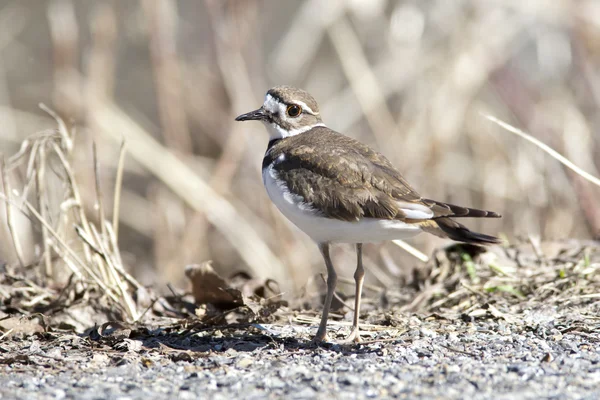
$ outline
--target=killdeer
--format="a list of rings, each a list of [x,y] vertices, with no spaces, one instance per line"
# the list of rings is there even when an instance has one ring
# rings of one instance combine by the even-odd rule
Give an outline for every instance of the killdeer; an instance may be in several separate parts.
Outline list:
[[[324,259],[328,274],[327,290],[321,322],[313,341],[318,343],[326,340],[326,330],[328,315],[337,280],[336,272],[330,256],[330,245],[334,243],[356,243],[357,265],[355,273],[355,305],[352,329],[347,341],[360,342],[359,317],[364,270],[362,262],[362,243],[408,238],[424,232],[463,242],[479,244],[500,243],[498,238],[474,232],[454,220],[459,217],[501,217],[497,213],[453,205],[421,197],[384,156],[358,141],[330,129],[323,123],[316,100],[306,91],[288,86],[277,86],[267,92],[264,103],[259,109],[238,116],[235,121],[258,120],[264,123],[270,135],[268,146],[262,164],[262,178],[270,199],[287,218],[316,242]]]

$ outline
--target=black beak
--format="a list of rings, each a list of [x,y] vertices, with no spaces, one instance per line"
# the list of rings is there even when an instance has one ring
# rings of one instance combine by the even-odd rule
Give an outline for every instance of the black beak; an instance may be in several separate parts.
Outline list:
[[[262,107],[258,109],[241,115],[240,115],[234,119],[237,121],[258,120],[263,120],[266,116],[264,109]]]

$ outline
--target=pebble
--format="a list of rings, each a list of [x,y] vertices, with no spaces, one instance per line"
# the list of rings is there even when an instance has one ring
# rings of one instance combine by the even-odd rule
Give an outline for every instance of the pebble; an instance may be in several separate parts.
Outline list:
[[[332,398],[442,398],[446,399],[481,398],[522,399],[539,398],[539,393],[548,393],[554,398],[567,399],[594,398],[592,391],[600,386],[600,375],[596,367],[600,362],[596,332],[586,335],[566,334],[556,339],[558,332],[549,332],[545,337],[519,324],[499,324],[493,321],[479,320],[470,326],[459,320],[452,323],[452,329],[444,330],[448,324],[430,320],[422,323],[411,317],[412,329],[397,342],[384,341],[357,346],[331,345],[316,348],[306,345],[309,335],[302,327],[289,333],[299,340],[289,341],[284,334],[277,338],[233,337],[224,329],[220,338],[194,335],[190,343],[191,349],[173,351],[162,348],[143,347],[139,352],[93,349],[73,343],[73,348],[63,343],[59,351],[42,341],[2,341],[0,358],[6,360],[12,357],[15,361],[0,365],[0,397],[21,400],[34,398],[91,400],[101,398],[141,400],[157,400],[167,398],[194,399],[202,398],[237,399],[288,398],[293,399]],[[118,367],[117,361],[127,356],[129,362]],[[186,358],[172,358],[171,354],[187,354]]]
[[[244,369],[250,367],[253,363],[254,361],[250,358],[244,358],[237,362],[236,367],[239,368]]]

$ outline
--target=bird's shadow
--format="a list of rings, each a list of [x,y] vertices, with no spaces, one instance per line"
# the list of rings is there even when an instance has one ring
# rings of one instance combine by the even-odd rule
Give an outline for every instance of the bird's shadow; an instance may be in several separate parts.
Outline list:
[[[309,340],[305,340],[292,337],[284,337],[259,333],[241,333],[237,332],[224,334],[214,332],[200,334],[191,332],[185,334],[173,333],[158,335],[142,335],[134,339],[141,340],[144,347],[148,349],[158,349],[189,352],[194,353],[227,353],[229,349],[238,352],[253,352],[257,350],[277,350],[289,352],[324,351],[329,351],[345,355],[373,353],[379,349],[358,344],[322,343],[317,345]]]

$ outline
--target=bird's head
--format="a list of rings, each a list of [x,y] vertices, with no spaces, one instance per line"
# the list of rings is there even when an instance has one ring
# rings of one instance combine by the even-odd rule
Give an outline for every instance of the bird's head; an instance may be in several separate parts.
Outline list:
[[[317,126],[324,126],[320,116],[317,102],[310,94],[303,90],[288,86],[277,86],[270,89],[266,94],[264,104],[258,109],[241,115],[236,118],[236,121],[259,120],[263,122],[269,131],[270,139],[280,139],[303,133]]]

